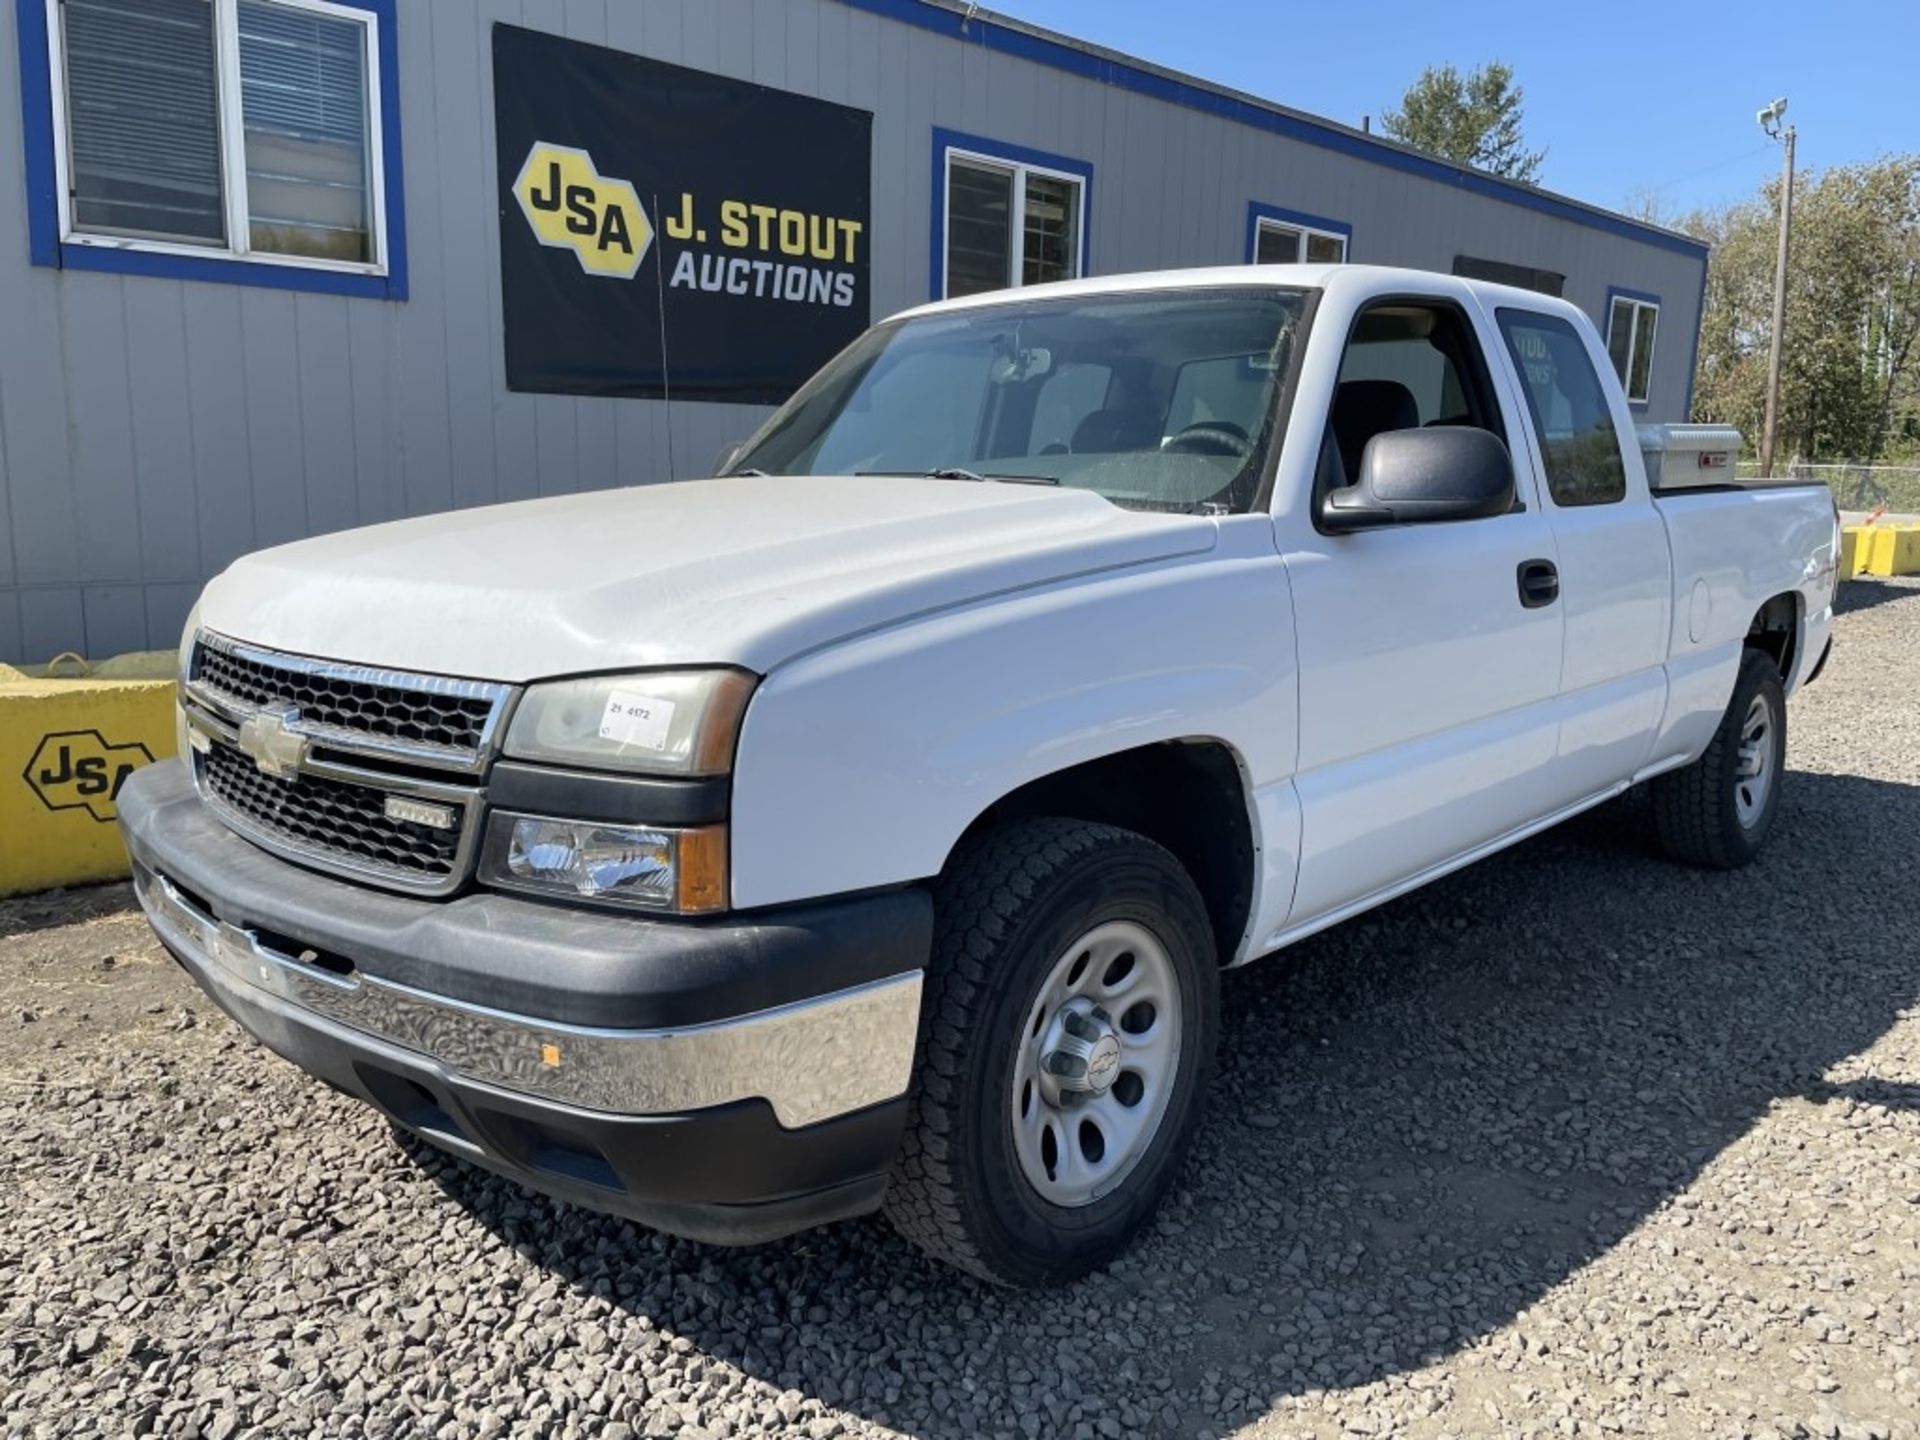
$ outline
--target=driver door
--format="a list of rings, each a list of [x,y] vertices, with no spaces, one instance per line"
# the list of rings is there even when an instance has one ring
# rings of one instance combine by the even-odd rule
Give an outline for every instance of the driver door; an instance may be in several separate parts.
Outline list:
[[[1555,542],[1521,441],[1525,424],[1484,359],[1497,341],[1476,307],[1436,295],[1370,301],[1353,317],[1330,408],[1313,505],[1296,505],[1276,523],[1293,593],[1300,675],[1299,756],[1295,782],[1302,818],[1300,876],[1285,930],[1322,922],[1508,834],[1552,808],[1542,781],[1558,740],[1555,707],[1564,638],[1560,604],[1523,592],[1522,576],[1555,567]],[[1326,534],[1315,523],[1320,492],[1349,482],[1369,438],[1388,429],[1471,424],[1502,436],[1516,455],[1516,506],[1497,517]]]

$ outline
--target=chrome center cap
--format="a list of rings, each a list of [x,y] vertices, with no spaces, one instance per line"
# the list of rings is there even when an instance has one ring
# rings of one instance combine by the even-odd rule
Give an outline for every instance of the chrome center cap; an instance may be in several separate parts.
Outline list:
[[[1110,1016],[1089,998],[1077,996],[1060,1005],[1039,1039],[1039,1076],[1049,1102],[1057,1106],[1106,1093],[1121,1073],[1122,1046],[1118,1032]]]

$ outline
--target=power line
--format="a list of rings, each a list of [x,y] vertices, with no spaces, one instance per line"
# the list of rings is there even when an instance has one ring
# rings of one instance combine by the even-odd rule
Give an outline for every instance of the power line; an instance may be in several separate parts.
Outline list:
[[[1714,163],[1658,184],[1648,184],[1645,188],[1656,193],[1664,191],[1672,187],[1731,166],[1767,152],[1772,147],[1763,144],[1740,154]]]

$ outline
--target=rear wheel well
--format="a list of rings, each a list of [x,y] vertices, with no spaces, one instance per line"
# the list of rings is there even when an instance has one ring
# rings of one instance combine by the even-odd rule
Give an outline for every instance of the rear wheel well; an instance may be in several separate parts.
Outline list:
[[[1773,596],[1761,606],[1749,628],[1745,641],[1748,647],[1759,649],[1771,656],[1784,682],[1791,679],[1799,628],[1800,597],[1794,591]]]
[[[1031,781],[993,804],[968,827],[967,836],[1010,820],[1040,816],[1070,818],[1109,824],[1141,834],[1169,850],[1186,870],[1204,899],[1221,963],[1231,960],[1244,933],[1252,903],[1254,852],[1251,818],[1240,767],[1231,748],[1216,740],[1158,743],[1096,759]]]

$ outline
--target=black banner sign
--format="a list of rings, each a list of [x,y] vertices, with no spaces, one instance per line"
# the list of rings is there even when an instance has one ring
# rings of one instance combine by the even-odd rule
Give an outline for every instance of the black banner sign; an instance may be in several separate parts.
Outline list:
[[[493,32],[507,384],[516,391],[770,403],[779,402],[870,323],[871,113],[499,23]]]

